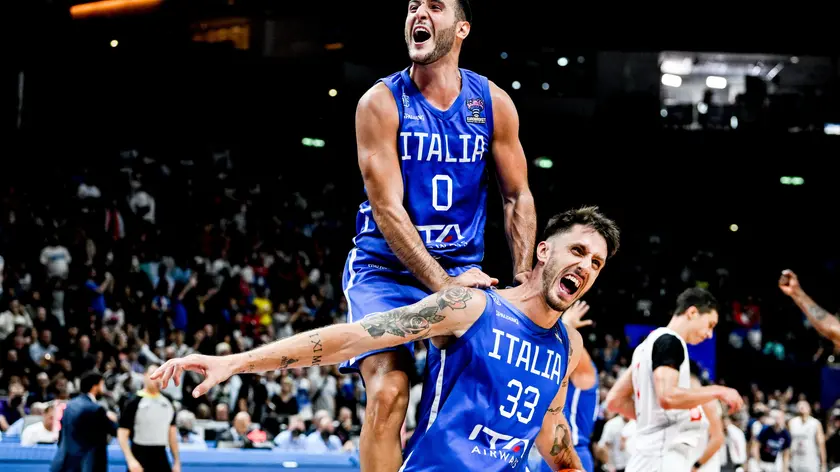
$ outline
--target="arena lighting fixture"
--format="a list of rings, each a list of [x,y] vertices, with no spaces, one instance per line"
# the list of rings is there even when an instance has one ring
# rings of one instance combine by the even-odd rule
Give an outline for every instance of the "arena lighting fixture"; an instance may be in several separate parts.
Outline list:
[[[94,17],[115,16],[145,13],[155,9],[161,5],[162,0],[104,0],[93,2],[75,5],[70,8],[71,16],[75,19],[81,19]]]
[[[782,176],[779,181],[784,185],[788,185],[799,186],[804,184],[804,178],[797,176]]]
[[[539,168],[546,169],[551,169],[553,166],[553,161],[548,157],[540,157],[534,160],[534,165]]]
[[[325,146],[325,141],[321,139],[306,137],[302,139],[302,144],[307,147],[311,147],[322,148]]]
[[[682,81],[681,77],[677,75],[671,74],[662,74],[661,81],[662,84],[671,87],[678,87],[681,85]]]
[[[726,88],[727,84],[727,80],[723,77],[715,76],[708,76],[706,79],[706,86],[710,88],[717,89],[722,89]]]

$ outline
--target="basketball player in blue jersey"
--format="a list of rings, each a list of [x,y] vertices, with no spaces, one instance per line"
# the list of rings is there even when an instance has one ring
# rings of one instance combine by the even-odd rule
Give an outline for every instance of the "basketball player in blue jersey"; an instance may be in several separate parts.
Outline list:
[[[398,346],[410,341],[429,339],[429,381],[424,383],[421,414],[400,470],[406,472],[480,470],[486,472],[525,471],[529,451],[534,444],[554,469],[583,470],[573,446],[568,425],[562,413],[569,377],[583,352],[581,336],[572,328],[558,323],[561,313],[590,289],[619,244],[618,228],[591,206],[552,217],[536,250],[537,262],[524,284],[503,290],[448,287],[415,303],[365,317],[351,324],[335,325],[306,332],[242,353],[223,357],[195,355],[169,360],[151,376],[165,387],[173,377],[177,383],[184,369],[200,373],[206,378],[192,393],[196,398],[235,373],[253,373],[285,368],[335,364],[370,351]]]
[[[598,374],[597,369],[587,350],[582,349],[580,360],[570,377],[570,381],[563,412],[570,427],[572,443],[581,461],[583,468],[586,472],[594,472],[594,463],[590,447],[591,436],[593,432],[598,409]],[[563,313],[562,322],[576,330],[592,324],[592,320],[582,320],[583,316],[590,310],[587,303],[579,300]],[[543,462],[544,471],[552,470],[550,464]]]
[[[487,78],[458,66],[462,44],[469,34],[471,15],[468,0],[409,0],[404,33],[412,65],[379,81],[361,97],[355,114],[358,160],[368,200],[361,204],[356,219],[357,234],[346,262],[342,283],[348,306],[348,324],[370,315],[417,302],[428,295],[449,286],[490,287],[499,282],[479,269],[484,255],[484,236],[490,160],[497,176],[504,203],[505,229],[512,255],[515,281],[522,284],[533,262],[536,225],[534,202],[528,186],[526,159],[518,137],[519,120],[515,106],[509,96]],[[412,343],[362,354],[339,366],[342,373],[359,372],[365,382],[367,406],[360,439],[361,469],[365,472],[397,470],[402,460],[400,434],[409,400],[409,377],[405,371],[414,368]]]

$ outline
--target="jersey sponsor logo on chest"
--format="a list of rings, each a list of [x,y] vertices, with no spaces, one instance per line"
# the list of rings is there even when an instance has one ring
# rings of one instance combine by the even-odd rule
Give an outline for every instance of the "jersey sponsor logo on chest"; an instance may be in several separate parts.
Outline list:
[[[482,160],[486,150],[486,141],[484,136],[464,134],[457,136],[461,144],[454,143],[450,146],[449,135],[437,133],[404,131],[400,133],[402,144],[402,160],[411,160],[431,162],[467,163],[478,162]],[[412,154],[412,150],[417,152]]]
[[[490,357],[530,373],[554,381],[558,386],[562,378],[562,356],[549,348],[541,353],[540,346],[531,344],[531,342],[494,328],[495,337],[493,350],[487,354]]]

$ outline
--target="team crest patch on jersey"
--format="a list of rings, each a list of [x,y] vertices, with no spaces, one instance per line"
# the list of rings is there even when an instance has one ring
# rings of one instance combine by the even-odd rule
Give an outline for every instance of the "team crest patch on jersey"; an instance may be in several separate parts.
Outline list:
[[[408,96],[404,93],[402,95],[402,100],[403,106],[404,108],[408,108],[410,105],[410,101]]]
[[[466,106],[470,112],[472,116],[467,116],[466,119],[467,123],[476,124],[486,124],[486,117],[481,116],[485,109],[484,101],[480,98],[471,98],[466,101]]]

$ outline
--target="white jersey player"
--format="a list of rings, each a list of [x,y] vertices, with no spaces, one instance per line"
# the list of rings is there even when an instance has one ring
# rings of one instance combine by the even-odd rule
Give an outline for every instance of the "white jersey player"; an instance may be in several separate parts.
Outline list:
[[[811,408],[807,401],[801,401],[796,404],[799,415],[789,420],[788,429],[792,439],[791,452],[791,472],[826,472],[827,468],[826,459],[825,438],[822,425],[819,420],[811,416]]]
[[[721,451],[725,455],[725,439],[720,402],[715,399],[701,406],[700,412],[703,418],[702,422],[706,428],[692,454],[693,468],[698,472],[720,472],[722,464]],[[701,387],[701,381],[692,371],[691,382],[692,388]]]
[[[692,452],[706,432],[700,406],[718,398],[734,410],[741,409],[742,398],[735,390],[721,386],[691,387],[689,361],[686,343],[697,344],[710,338],[718,320],[717,303],[713,295],[704,289],[692,288],[685,291],[678,297],[676,309],[667,327],[655,330],[635,349],[631,366],[618,380],[608,394],[607,407],[628,417],[635,417],[637,421],[636,452],[629,460],[626,472],[689,472],[692,468]]]

